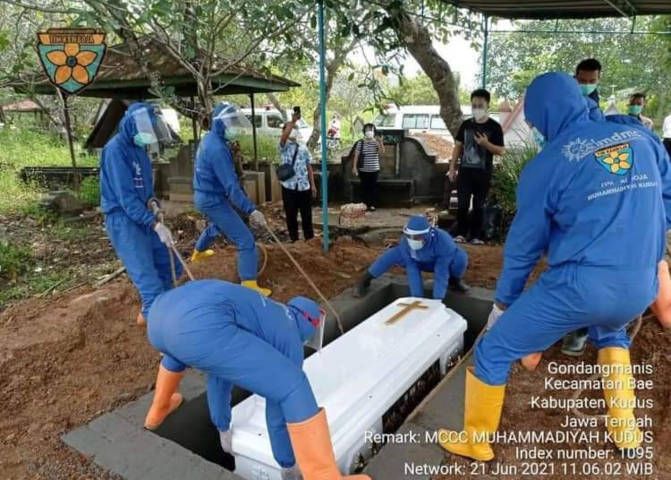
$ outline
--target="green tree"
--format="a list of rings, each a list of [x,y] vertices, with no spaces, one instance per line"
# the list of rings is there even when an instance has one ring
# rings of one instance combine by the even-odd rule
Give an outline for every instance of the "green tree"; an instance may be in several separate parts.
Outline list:
[[[671,73],[670,52],[671,39],[659,35],[621,34],[597,33],[611,31],[629,32],[631,21],[614,18],[592,20],[566,20],[557,22],[527,21],[514,23],[515,28],[536,31],[544,30],[548,33],[517,33],[495,34],[492,38],[488,59],[490,71],[489,84],[499,95],[510,98],[517,98],[523,93],[526,87],[535,76],[546,71],[564,71],[573,75],[577,63],[584,58],[595,57],[602,63],[603,69],[600,90],[602,99],[607,98],[614,91],[620,100],[633,91],[647,92],[651,97],[651,107],[660,102],[666,105],[671,99],[670,95],[667,100],[668,78]],[[637,31],[669,30],[669,17],[642,17],[637,20]]]

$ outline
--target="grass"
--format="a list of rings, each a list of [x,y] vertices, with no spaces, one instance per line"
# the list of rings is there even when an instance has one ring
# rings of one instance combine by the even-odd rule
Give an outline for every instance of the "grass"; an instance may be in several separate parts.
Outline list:
[[[71,166],[71,160],[67,143],[56,136],[40,131],[36,127],[30,126],[18,127],[14,129],[7,126],[0,130],[0,191],[0,213],[18,213],[30,209],[37,201],[42,190],[37,184],[27,184],[21,181],[18,175],[23,167],[30,166]],[[97,157],[77,155],[77,166],[98,166]]]
[[[32,265],[32,256],[30,250],[26,247],[14,245],[8,242],[0,242],[0,279],[7,280],[14,283],[23,273],[27,272]]]
[[[279,142],[279,138],[262,135],[257,135],[257,153],[259,161],[267,160],[273,163],[279,163],[279,158],[278,148]],[[250,135],[243,135],[238,140],[240,144],[240,148],[244,156],[246,161],[253,161],[254,157],[253,137]]]
[[[51,272],[31,272],[23,276],[20,282],[11,283],[5,288],[0,289],[0,311],[6,306],[8,302],[27,298],[31,296],[45,293],[50,289],[57,288],[62,290],[72,286],[75,277],[63,271],[53,271]]]

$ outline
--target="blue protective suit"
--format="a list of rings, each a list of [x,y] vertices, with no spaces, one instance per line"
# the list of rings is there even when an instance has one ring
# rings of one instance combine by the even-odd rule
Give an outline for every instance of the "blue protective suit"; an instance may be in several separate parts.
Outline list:
[[[197,151],[193,181],[194,203],[197,209],[207,217],[210,223],[200,236],[195,246],[197,251],[204,251],[212,244],[217,235],[222,234],[235,243],[238,250],[238,270],[241,281],[252,280],[257,278],[258,260],[254,237],[235,209],[246,215],[250,214],[257,208],[241,188],[235,169],[233,158],[225,136],[225,126],[221,120],[214,120],[212,129],[202,140]],[[219,105],[214,111],[212,117],[215,118],[226,105]]]
[[[172,287],[172,276],[170,266],[170,254],[153,229],[155,218],[147,205],[148,200],[154,196],[151,161],[144,148],[136,146],[133,139],[138,131],[130,114],[140,109],[146,109],[154,116],[152,107],[144,103],[135,103],[130,106],[120,122],[118,132],[105,146],[102,151],[100,172],[101,208],[105,218],[105,226],[112,246],[126,268],[129,277],[139,291],[142,303],[142,313],[146,317],[152,302],[161,292]],[[177,277],[181,275],[181,264],[175,260]]]
[[[306,320],[298,309],[275,302],[248,288],[218,280],[196,280],[183,285],[159,296],[150,310],[148,321],[148,336],[151,344],[164,354],[161,364],[170,371],[179,372],[189,366],[207,373],[207,393],[211,420],[220,431],[229,431],[231,416],[231,389],[234,384],[266,398],[266,419],[274,457],[282,467],[291,467],[296,463],[285,423],[302,422],[318,413],[318,407],[307,378],[302,370],[304,341],[314,334],[314,327]]]
[[[668,191],[671,180],[668,166],[660,168],[663,153],[661,145],[636,128],[609,122],[591,122],[586,105],[574,80],[565,74],[549,73],[536,78],[528,88],[525,100],[525,118],[549,140],[545,147],[522,171],[517,192],[518,210],[506,240],[503,270],[497,284],[496,301],[509,307],[477,346],[475,354],[475,375],[483,381],[494,386],[506,383],[511,363],[528,354],[545,350],[568,332],[589,326],[590,338],[597,348],[629,346],[625,326],[653,301],[657,292],[657,263],[664,256],[666,224],[665,209],[671,212]],[[547,255],[548,269],[528,291],[522,293],[529,275],[543,254]]]
[[[605,117],[597,101],[588,96],[584,97],[589,111],[589,116],[590,120],[595,121],[604,121]]]
[[[437,228],[431,228],[426,241],[422,249],[415,251],[410,248],[404,235],[399,245],[388,250],[369,267],[368,272],[375,279],[396,265],[405,269],[410,289],[411,296],[420,297],[424,296],[424,290],[421,272],[434,272],[433,299],[444,299],[447,291],[448,283],[450,278],[462,278],[467,268],[468,260],[466,252],[457,246],[449,234]]]

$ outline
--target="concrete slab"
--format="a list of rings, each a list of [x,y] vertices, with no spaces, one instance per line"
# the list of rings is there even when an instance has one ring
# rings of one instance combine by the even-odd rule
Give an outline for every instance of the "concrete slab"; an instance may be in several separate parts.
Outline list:
[[[399,236],[402,228],[407,222],[410,216],[414,215],[423,214],[429,208],[433,207],[430,205],[421,205],[410,208],[380,208],[373,212],[367,212],[365,216],[352,224],[352,228],[355,229],[360,226],[368,229],[391,228],[395,228]],[[340,207],[337,205],[333,205],[328,208],[329,226],[335,227],[339,227],[339,221]],[[320,227],[323,225],[322,208],[313,208],[313,222]]]
[[[79,428],[62,436],[66,444],[86,455],[90,455],[95,463],[128,480],[181,480],[185,478],[232,480],[241,480],[239,477],[187,450],[177,444],[145,430],[139,426],[113,412],[100,417],[90,424]]]

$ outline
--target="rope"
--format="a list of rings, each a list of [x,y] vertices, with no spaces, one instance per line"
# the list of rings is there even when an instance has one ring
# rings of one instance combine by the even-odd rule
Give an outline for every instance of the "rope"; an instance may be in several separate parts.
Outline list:
[[[256,244],[259,249],[263,254],[263,261],[261,267],[258,272],[258,276],[261,276],[262,274],[265,270],[267,265],[268,259],[268,252],[266,247],[263,243],[259,242],[256,242]]]
[[[264,224],[266,229],[272,238],[289,258],[294,265],[307,281],[331,312],[336,320],[341,335],[344,335],[344,329],[339,315],[337,312],[316,285],[299,264],[281,241],[277,237],[268,224]]]
[[[175,256],[179,260],[190,280],[194,280],[195,279],[183,258],[174,244],[166,245],[168,251],[170,263],[173,286],[177,288],[177,280],[175,260]],[[165,225],[163,212],[156,201],[151,201],[150,206],[155,216],[159,222]]]
[[[587,414],[582,412],[576,408],[572,408],[572,412],[576,417],[583,418],[600,418],[605,419],[607,416],[607,414]],[[631,342],[632,344],[636,336],[639,332],[641,328],[644,318],[640,314],[630,333]],[[585,389],[580,389],[575,391],[571,398],[576,401],[581,395]],[[601,375],[597,373],[588,378],[589,381],[597,380]],[[648,316],[645,317],[647,320]]]

